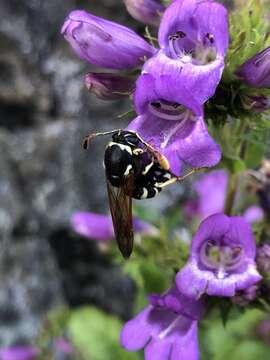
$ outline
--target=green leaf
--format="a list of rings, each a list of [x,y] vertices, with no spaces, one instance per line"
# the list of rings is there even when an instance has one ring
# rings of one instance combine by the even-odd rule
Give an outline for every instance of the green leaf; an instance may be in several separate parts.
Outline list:
[[[136,360],[141,359],[137,353],[130,353],[121,348],[119,342],[119,335],[122,325],[119,319],[107,314],[100,310],[94,307],[85,307],[73,312],[70,318],[68,326],[68,330],[73,343],[82,354],[85,360]]]
[[[245,156],[245,162],[247,167],[250,168],[255,168],[259,166],[265,152],[265,142],[264,144],[260,144],[248,143],[246,147]]]
[[[247,169],[246,168],[245,162],[238,157],[233,155],[227,154],[223,154],[222,161],[222,162],[224,166],[230,173],[234,174],[239,172],[243,172]]]
[[[237,360],[241,359],[250,360],[258,359],[263,360],[269,358],[269,348],[257,339],[255,329],[259,323],[265,316],[263,312],[255,309],[247,310],[243,314],[235,313],[229,319],[225,329],[220,320],[213,316],[207,319],[202,323],[202,327],[200,331],[202,355],[200,360],[229,360]]]

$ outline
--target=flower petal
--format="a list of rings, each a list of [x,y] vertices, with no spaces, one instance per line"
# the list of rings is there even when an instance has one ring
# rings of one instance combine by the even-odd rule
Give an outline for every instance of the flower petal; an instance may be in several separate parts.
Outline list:
[[[74,230],[81,235],[91,239],[100,240],[104,241],[114,238],[114,233],[112,224],[111,217],[104,215],[88,212],[75,212],[71,218],[71,224]]]
[[[135,351],[139,350],[144,347],[151,337],[151,333],[152,327],[148,320],[148,318],[152,310],[152,306],[147,306],[144,310],[139,313],[136,317],[126,323],[122,329],[120,336],[120,342],[122,347],[130,351]]]
[[[80,58],[98,66],[114,69],[123,69],[135,67],[144,61],[145,56],[147,58],[153,55],[155,51],[146,41],[130,29],[113,22],[95,16],[84,11],[73,11],[68,16],[62,28],[61,32],[72,47],[75,52]]]
[[[174,1],[166,10],[163,16],[160,26],[158,39],[161,48],[165,48],[168,47],[168,40],[169,36],[181,31],[187,34],[189,38],[193,39],[195,41],[203,41],[203,39],[207,34],[211,34],[214,40],[214,44],[218,55],[224,57],[228,46],[229,38],[228,26],[227,11],[222,5],[216,2],[212,1],[184,0],[179,1]]]
[[[182,83],[180,91],[179,90],[179,81],[177,76],[171,76],[167,74],[160,74],[158,69],[157,73],[150,74],[144,73],[139,77],[136,83],[136,88],[134,96],[134,99],[136,111],[139,115],[143,114],[147,112],[149,104],[156,101],[161,99],[173,103],[178,103],[191,110],[194,114],[198,116],[202,115],[203,111],[202,107],[192,94],[187,88],[185,83]],[[180,75],[181,69],[178,73],[179,77]]]
[[[205,303],[203,300],[195,301],[190,299],[185,296],[178,290],[176,285],[168,290],[165,294],[161,295],[157,295],[155,294],[150,296],[150,301],[153,306],[171,310],[175,313],[183,315],[193,320],[199,320],[203,317],[205,308]]]
[[[169,97],[168,101],[173,101],[181,103],[190,108],[188,102],[192,100],[201,104],[205,103],[208,99],[214,95],[217,86],[221,78],[224,66],[224,62],[223,58],[219,58],[205,65],[195,65],[189,62],[185,63],[179,59],[170,59],[163,50],[161,50],[144,64],[143,70],[143,74],[149,74],[157,81],[162,76],[166,76],[167,80],[161,80],[167,82],[168,86],[164,89],[165,85],[161,83],[160,89],[156,89],[156,93],[161,98],[165,98],[166,88],[169,93]],[[191,97],[191,99],[185,103],[175,100],[180,94],[187,97]],[[143,91],[144,89],[140,89],[137,81],[137,91]]]

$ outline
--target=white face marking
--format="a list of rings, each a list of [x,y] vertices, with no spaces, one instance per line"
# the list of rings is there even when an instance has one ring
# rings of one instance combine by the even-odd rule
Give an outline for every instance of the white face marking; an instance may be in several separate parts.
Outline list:
[[[148,195],[148,192],[146,188],[143,188],[143,193],[141,197],[141,199],[146,199]]]
[[[107,148],[109,148],[113,146],[114,145],[118,146],[118,148],[119,146],[121,150],[125,150],[131,155],[132,155],[132,151],[130,147],[131,146],[123,145],[125,144],[121,144],[114,142],[109,142],[109,145],[108,143]]]
[[[132,168],[132,165],[130,165],[132,164],[128,165],[124,174],[122,175],[126,176],[129,175],[130,172]]]
[[[142,172],[142,176],[143,175],[147,174],[150,169],[153,165],[155,163],[151,162],[150,164],[146,166],[144,171]]]

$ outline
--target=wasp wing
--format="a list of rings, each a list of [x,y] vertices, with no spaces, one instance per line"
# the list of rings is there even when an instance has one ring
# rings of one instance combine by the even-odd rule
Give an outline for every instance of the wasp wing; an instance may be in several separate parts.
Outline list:
[[[124,258],[128,259],[131,254],[133,247],[133,242],[134,234],[133,236],[132,213],[132,197],[126,194],[132,194],[133,184],[133,176],[131,173],[126,179],[124,185],[118,188],[112,186],[107,179],[107,186],[109,202],[112,219],[115,235],[116,240],[119,248]]]

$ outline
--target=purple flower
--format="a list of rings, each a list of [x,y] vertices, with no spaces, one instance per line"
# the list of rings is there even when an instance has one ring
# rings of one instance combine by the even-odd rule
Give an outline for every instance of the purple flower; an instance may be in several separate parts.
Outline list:
[[[167,9],[164,14],[160,25],[158,38],[161,49],[150,60],[146,62],[143,68],[143,73],[151,74],[155,79],[163,75],[168,75],[175,80],[177,92],[181,92],[183,85],[201,105],[213,95],[221,77],[224,66],[224,58],[228,45],[228,30],[227,11],[222,5],[213,1],[183,0],[176,0]],[[158,94],[162,99],[162,94]]]
[[[254,205],[246,209],[246,210],[243,214],[243,218],[248,222],[252,224],[253,223],[262,221],[264,216],[264,213],[261,207]]]
[[[228,181],[228,173],[224,170],[215,170],[201,176],[199,180],[195,181],[193,185],[195,190],[198,195],[198,199],[188,201],[185,206],[184,209],[185,214],[190,217],[199,217],[200,221],[204,220],[204,219],[213,214],[222,212],[224,211],[226,196]],[[243,216],[247,222],[251,223],[261,221],[263,218],[263,212],[261,208],[255,205],[246,209]]]
[[[116,74],[108,73],[87,73],[85,76],[85,84],[89,92],[93,93],[99,98],[103,100],[113,100],[121,98],[121,97],[130,95],[133,91],[135,87],[135,82],[128,77],[121,76]]]
[[[1,348],[0,351],[0,360],[31,360],[36,358],[39,354],[39,350],[36,348],[29,346],[11,346],[13,347]]]
[[[128,28],[113,22],[95,16],[84,11],[72,11],[67,18],[62,28],[61,32],[72,47],[75,52],[80,58],[98,66],[114,69],[122,69],[133,68],[143,63],[144,59],[153,55],[155,49],[133,31]]]
[[[136,110],[139,115],[136,119],[131,122],[128,129],[138,132],[143,139],[153,145],[158,150],[167,157],[170,163],[170,169],[175,175],[180,175],[182,171],[182,166],[184,162],[195,168],[202,167],[210,167],[215,165],[219,162],[221,155],[220,147],[214,141],[209,134],[205,125],[203,117],[203,109],[183,83],[181,91],[179,91],[177,79],[166,75],[159,76],[155,79],[151,74],[142,74],[137,82],[134,100]]]
[[[249,59],[237,69],[236,74],[241,78],[249,85],[257,88],[261,88],[270,87],[270,46],[265,49],[259,53],[255,54],[254,56]]]
[[[87,238],[92,239],[103,241],[110,240],[114,238],[114,233],[112,221],[110,216],[95,213],[87,212],[75,212],[71,218],[71,224],[74,231]],[[133,223],[134,231],[139,233],[151,235],[155,236],[157,233],[157,229],[153,226],[136,218],[133,218]]]
[[[75,350],[73,346],[70,341],[69,341],[63,337],[58,337],[60,338],[55,339],[54,344],[55,349],[60,352],[66,354],[72,354],[76,351]]]
[[[126,349],[130,351],[137,351],[144,348],[145,360],[195,360],[199,359],[199,353],[197,333],[197,319],[202,315],[202,302],[195,301],[187,299],[174,288],[172,288],[164,296],[156,296],[151,300],[152,304],[148,306],[133,319],[127,322],[123,328],[121,334],[121,345]],[[168,307],[165,298],[172,296],[173,300],[168,301],[175,304],[174,311]],[[190,316],[186,316],[187,312]]]
[[[160,21],[161,15],[164,11],[165,9],[164,5],[162,5],[160,0],[124,0],[124,4],[125,4],[127,10],[132,17],[141,22],[147,24],[151,25],[158,26]]]
[[[198,180],[194,182],[194,188],[198,195],[198,199],[196,202],[197,206],[194,206],[194,210],[193,215],[197,216],[202,220],[215,213],[223,212],[225,203],[226,193],[228,181],[228,173],[224,170],[217,170],[208,173],[204,175]]]
[[[249,224],[242,217],[229,217],[223,214],[216,214],[209,217],[202,222],[192,242],[191,253],[190,258],[187,264],[176,276],[176,283],[180,292],[191,298],[198,298],[205,293],[209,295],[231,297],[235,295],[236,291],[243,290],[260,281],[261,277],[256,268],[255,258],[256,252],[255,241]]]

